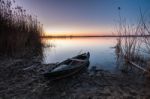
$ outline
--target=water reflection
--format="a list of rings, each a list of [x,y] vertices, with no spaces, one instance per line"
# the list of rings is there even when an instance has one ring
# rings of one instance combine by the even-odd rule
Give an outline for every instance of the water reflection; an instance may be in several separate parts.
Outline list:
[[[103,38],[99,37],[95,37],[93,38],[60,38],[46,39],[42,40],[47,44],[53,44],[56,46],[54,47],[45,47],[44,50],[44,55],[45,57],[44,62],[47,63],[51,63],[60,62],[68,58],[70,58],[77,55],[78,54],[83,52],[87,52],[89,51],[91,55],[90,58],[90,65],[89,69],[92,66],[97,66],[97,68],[112,70],[116,67],[116,57],[114,51],[115,50],[111,48],[116,45],[116,38],[105,37]]]

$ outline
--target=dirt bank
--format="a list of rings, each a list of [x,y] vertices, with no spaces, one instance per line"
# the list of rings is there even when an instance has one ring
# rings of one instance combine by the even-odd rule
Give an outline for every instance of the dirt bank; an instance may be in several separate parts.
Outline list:
[[[77,75],[70,78],[65,79],[57,81],[51,81],[44,79],[42,75],[39,74],[46,70],[48,69],[46,68],[50,68],[54,67],[54,64],[50,64],[46,65],[42,64],[36,58],[31,60],[23,59],[19,59],[15,60],[9,59],[5,60],[1,60],[0,65],[0,99],[12,99],[10,98],[19,99],[122,99],[120,98],[127,99],[149,99],[150,95],[150,88],[149,81],[140,74],[132,73],[115,73],[115,74],[108,71],[103,70],[91,71],[87,71]]]

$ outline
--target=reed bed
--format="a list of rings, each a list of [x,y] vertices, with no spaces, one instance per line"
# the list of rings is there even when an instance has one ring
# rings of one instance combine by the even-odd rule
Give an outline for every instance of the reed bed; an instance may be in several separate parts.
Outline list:
[[[42,55],[42,49],[41,36],[43,32],[42,27],[42,26],[39,21],[38,23],[37,17],[33,17],[32,15],[26,13],[26,10],[24,9],[20,6],[13,6],[16,4],[14,0],[0,0],[0,55],[5,56],[17,56],[22,57],[29,56]]]
[[[144,44],[145,42],[145,48],[146,46],[145,52],[148,54],[150,54],[150,20],[150,16],[147,15],[142,13],[143,12],[140,12],[141,16],[141,27],[140,31],[141,35],[149,35],[148,37],[144,37],[143,40]]]
[[[150,71],[150,16],[149,17],[150,12],[146,13],[142,13],[141,9],[140,11],[141,21],[141,27],[140,31],[141,29],[141,34],[145,35],[149,35],[149,36],[143,38],[143,41],[145,45],[145,48],[143,49],[142,50],[149,55],[148,56],[148,57],[146,61],[146,65],[148,70]],[[150,74],[148,75],[149,77],[150,79]]]
[[[129,24],[131,23],[127,23],[126,18],[123,18],[120,13],[120,8],[119,11],[119,23],[117,27],[117,31],[118,35],[119,35],[121,36],[117,38],[117,42],[116,49],[117,60],[122,60],[120,61],[116,61],[118,62],[122,62],[118,64],[120,64],[126,67],[126,69],[129,65],[130,61],[133,62],[134,62],[141,65],[141,67],[144,63],[145,65],[145,57],[144,57],[142,52],[141,51],[142,47],[143,49],[143,44],[146,43],[142,41],[144,40],[140,40],[142,39],[136,36],[142,35],[140,36],[147,35],[143,32],[144,30],[142,22],[142,18],[140,18],[140,20],[134,25]],[[150,42],[147,43],[150,44]],[[147,40],[149,40],[148,38]]]
[[[146,70],[146,74],[150,75],[149,73],[150,69],[150,56],[149,58],[150,52],[150,21],[149,12],[143,14],[140,8],[140,15],[139,19],[135,25],[130,25],[128,22],[128,25],[126,19],[121,16],[120,12],[121,8],[119,7],[118,6],[119,13],[119,23],[117,27],[117,33],[122,37],[118,37],[117,40],[116,50],[117,60],[117,65],[118,63],[120,67],[121,65],[122,70],[129,70],[131,67],[132,69],[131,64],[133,65],[137,68],[143,71],[144,73]],[[138,34],[138,38],[137,36]],[[122,67],[123,65],[123,69]],[[139,37],[140,36],[142,37]]]
[[[132,26],[125,24],[127,23],[122,23],[120,29],[119,27],[118,34],[122,37],[118,37],[117,40],[116,53],[120,53],[119,55],[125,59],[126,61],[129,60],[135,61],[139,61],[141,56],[140,52],[141,44],[141,40],[137,37],[132,37],[132,35],[140,35],[138,34],[139,32],[139,26]]]

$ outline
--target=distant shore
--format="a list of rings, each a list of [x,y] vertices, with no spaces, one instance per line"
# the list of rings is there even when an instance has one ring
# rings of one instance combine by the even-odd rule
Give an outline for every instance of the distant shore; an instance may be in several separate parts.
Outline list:
[[[90,37],[88,38],[93,37],[150,37],[150,35],[97,35],[99,36],[95,35],[91,36],[92,35],[86,36],[82,35],[84,36],[41,36],[41,38],[85,38]]]

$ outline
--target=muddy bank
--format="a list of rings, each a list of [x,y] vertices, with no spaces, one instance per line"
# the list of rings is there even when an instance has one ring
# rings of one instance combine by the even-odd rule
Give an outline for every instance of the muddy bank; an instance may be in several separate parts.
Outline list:
[[[31,60],[25,59],[19,59],[15,60],[9,59],[1,60],[0,65],[0,98],[11,99],[11,98],[20,99],[102,99],[118,99],[122,98],[127,99],[149,99],[150,95],[150,87],[149,83],[150,83],[146,78],[144,78],[142,74],[130,73],[112,73],[108,71],[104,70],[88,71],[84,71],[84,72],[69,78],[57,81],[50,81],[44,78],[41,74],[44,71],[48,69],[46,68],[53,68],[55,64],[41,64],[41,62],[36,58]]]

